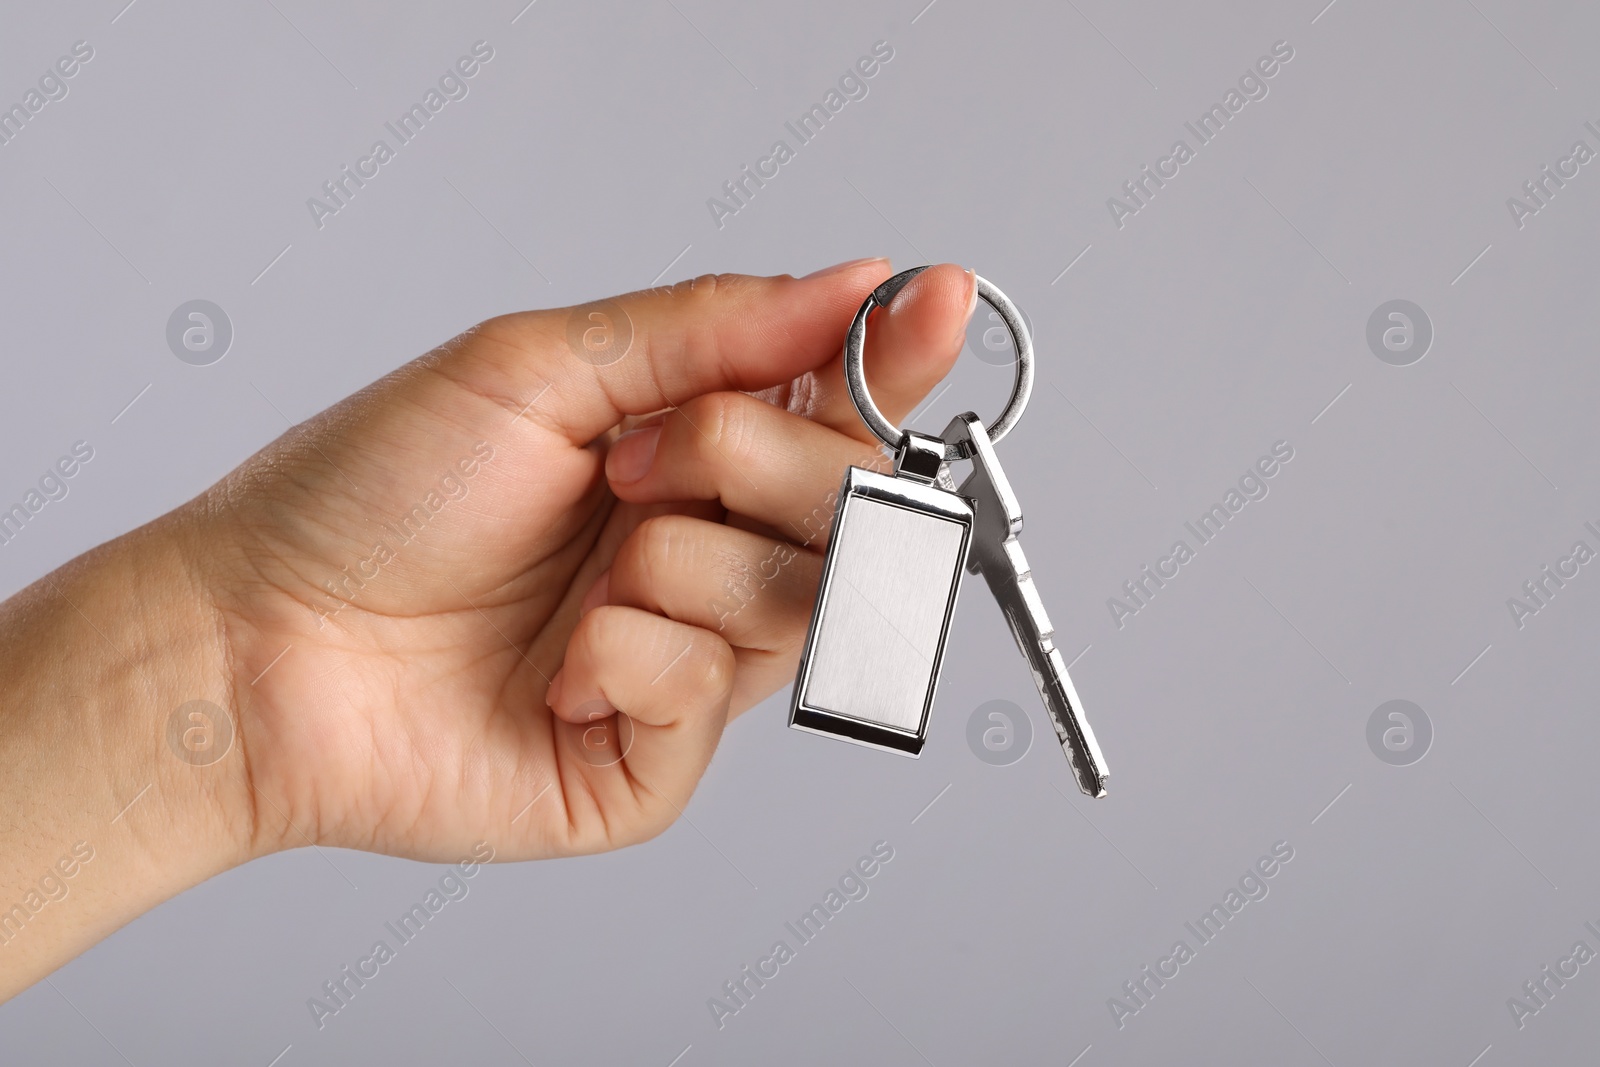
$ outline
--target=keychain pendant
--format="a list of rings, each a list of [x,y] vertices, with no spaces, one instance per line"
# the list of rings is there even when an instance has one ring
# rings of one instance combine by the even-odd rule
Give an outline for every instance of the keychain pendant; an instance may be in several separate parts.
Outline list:
[[[922,749],[944,649],[971,537],[974,513],[967,499],[932,486],[942,460],[942,442],[919,435],[901,450],[895,478],[857,467],[848,468],[841,487],[822,578],[795,686],[790,726],[916,757]]]

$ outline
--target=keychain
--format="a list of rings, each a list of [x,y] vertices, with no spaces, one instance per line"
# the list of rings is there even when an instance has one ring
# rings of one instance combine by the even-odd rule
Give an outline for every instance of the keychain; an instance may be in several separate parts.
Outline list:
[[[856,409],[875,436],[896,453],[893,476],[851,466],[840,489],[821,581],[794,689],[790,726],[916,757],[922,750],[963,567],[987,581],[1025,658],[1082,791],[1104,797],[1108,770],[1070,679],[1021,546],[1022,513],[993,448],[1017,424],[1031,394],[1034,373],[1032,341],[1012,301],[984,278],[976,278],[977,294],[1001,316],[1016,349],[1016,379],[1007,406],[991,429],[971,412],[955,417],[939,438],[891,425],[867,392],[863,367],[867,318],[874,309],[887,306],[908,281],[927,267],[917,267],[889,278],[868,296],[849,327],[844,354],[847,383]],[[970,459],[972,471],[957,489],[947,465]]]

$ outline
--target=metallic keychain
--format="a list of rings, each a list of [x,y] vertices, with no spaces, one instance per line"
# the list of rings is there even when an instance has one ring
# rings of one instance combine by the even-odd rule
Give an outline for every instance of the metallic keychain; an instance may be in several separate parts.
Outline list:
[[[1012,301],[983,278],[976,278],[978,295],[1003,319],[1016,349],[1016,380],[1006,407],[991,429],[971,412],[954,418],[939,438],[894,427],[879,411],[866,389],[863,361],[867,317],[888,303],[924,266],[891,277],[871,293],[856,314],[844,344],[845,372],[852,400],[871,432],[896,452],[893,477],[850,466],[840,488],[823,573],[795,685],[790,726],[915,756],[922,750],[963,566],[986,579],[1025,658],[1082,791],[1103,797],[1108,771],[1068,674],[1019,541],[1023,515],[993,448],[1016,424],[1031,394],[1034,373],[1032,341]],[[970,459],[972,471],[957,489],[949,474],[948,463]]]

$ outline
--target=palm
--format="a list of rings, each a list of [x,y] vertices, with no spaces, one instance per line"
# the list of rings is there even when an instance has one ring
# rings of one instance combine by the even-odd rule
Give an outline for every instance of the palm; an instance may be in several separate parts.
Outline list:
[[[626,788],[627,765],[601,755],[584,758],[584,730],[554,718],[543,699],[577,618],[577,602],[624,538],[651,509],[618,504],[604,488],[600,450],[575,446],[515,406],[429,369],[408,368],[395,377],[422,403],[399,405],[362,393],[272,447],[231,479],[256,481],[247,511],[229,515],[249,536],[250,580],[219,583],[235,593],[222,605],[237,658],[236,687],[245,710],[243,738],[262,827],[292,847],[303,839],[439,860],[456,858],[465,836],[476,834],[509,853],[557,854],[616,846],[676,800]],[[352,419],[364,423],[360,435],[331,432]],[[508,344],[480,334],[471,345]]]

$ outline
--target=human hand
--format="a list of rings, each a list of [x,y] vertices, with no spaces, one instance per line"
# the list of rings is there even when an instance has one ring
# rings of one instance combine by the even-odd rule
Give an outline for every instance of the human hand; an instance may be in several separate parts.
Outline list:
[[[531,858],[611,849],[658,834],[685,806],[728,720],[792,680],[811,610],[836,487],[846,465],[884,462],[844,389],[841,342],[859,301],[890,274],[886,261],[871,259],[804,279],[719,276],[619,298],[598,311],[619,321],[589,320],[596,306],[509,315],[484,323],[286,434],[194,503],[202,567],[226,637],[231,711],[239,726],[236,802],[251,806],[252,854],[313,842],[436,860],[454,860],[485,838],[502,858]],[[972,275],[947,265],[918,275],[876,322],[867,367],[875,399],[898,420],[950,369],[976,296]],[[631,332],[627,355],[601,366],[573,342],[587,327]]]
[[[571,309],[513,314],[485,322],[286,433],[195,500],[68,563],[0,605],[0,806],[12,816],[0,833],[0,1000],[25,987],[143,911],[225,869],[282,848],[329,844],[442,862],[467,856],[524,859],[598,851],[646,839],[668,826],[686,804],[728,721],[794,677],[843,467],[886,462],[848,399],[839,352],[855,308],[890,272],[886,261],[869,259],[799,279],[716,276]],[[875,320],[866,371],[877,404],[897,421],[950,369],[976,298],[973,276],[948,265],[920,273]],[[232,730],[206,735],[183,717],[194,700],[210,701]]]

